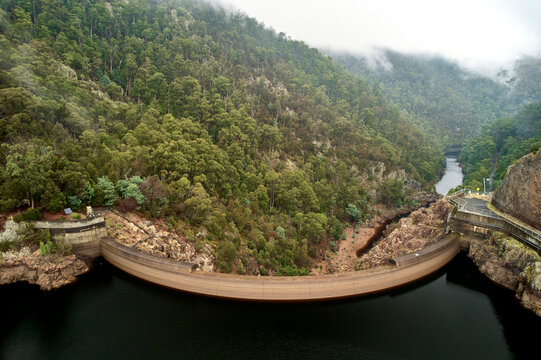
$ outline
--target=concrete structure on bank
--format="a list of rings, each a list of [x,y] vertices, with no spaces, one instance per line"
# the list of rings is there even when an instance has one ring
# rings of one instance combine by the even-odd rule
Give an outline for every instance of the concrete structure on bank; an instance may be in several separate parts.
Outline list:
[[[456,207],[456,211],[453,217],[453,229],[464,234],[475,236],[484,236],[491,230],[501,231],[507,233],[532,248],[539,251],[541,250],[541,231],[534,228],[507,214],[498,213],[490,209],[487,201],[478,198],[466,197],[462,193],[461,195],[450,197],[451,203]]]
[[[418,280],[431,274],[446,265],[459,251],[459,243],[456,236],[452,235],[443,240],[420,251],[393,260],[394,265],[365,271],[350,272],[327,275],[284,277],[246,276],[197,271],[196,265],[150,255],[119,243],[107,236],[104,218],[100,216],[95,218],[76,221],[33,221],[37,229],[48,229],[55,239],[61,239],[72,245],[73,252],[96,257],[101,255],[113,265],[135,276],[153,283],[192,293],[224,298],[263,301],[304,301],[337,299],[384,291]]]
[[[93,218],[78,220],[71,220],[65,221],[61,220],[47,221],[31,221],[34,225],[36,229],[48,229],[55,240],[62,240],[71,245],[74,253],[87,255],[93,257],[97,257],[101,255],[100,248],[100,243],[101,239],[108,236],[103,216],[98,216]]]

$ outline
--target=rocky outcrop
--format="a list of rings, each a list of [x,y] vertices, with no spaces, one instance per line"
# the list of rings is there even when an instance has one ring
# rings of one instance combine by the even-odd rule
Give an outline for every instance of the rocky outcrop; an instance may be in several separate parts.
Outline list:
[[[89,264],[72,254],[65,256],[58,254],[54,254],[44,257],[39,254],[39,249],[32,253],[28,247],[23,247],[21,250],[4,252],[0,261],[0,285],[18,282],[26,282],[39,285],[42,290],[50,290],[58,288],[76,281],[76,277],[89,271]]]
[[[509,167],[506,175],[498,189],[495,192],[492,203],[499,209],[504,212],[510,214],[541,230],[541,150],[536,154],[528,154]]]
[[[381,239],[365,254],[361,257],[356,265],[356,270],[372,268],[378,266],[389,264],[391,259],[418,251],[427,246],[435,243],[442,239],[445,235],[445,227],[449,213],[452,211],[452,207],[446,199],[440,199],[427,208],[422,208],[415,211],[406,218],[401,219],[390,234]]]
[[[202,242],[194,244],[190,242],[184,237],[169,229],[168,225],[162,220],[154,220],[151,222],[132,213],[128,214],[111,213],[106,214],[106,223],[110,236],[120,243],[151,255],[167,258],[183,262],[193,263],[198,265],[198,270],[210,272],[215,271],[214,258],[212,254],[212,249],[210,245]]]
[[[541,316],[541,258],[538,253],[523,244],[512,238],[499,233],[492,233],[485,239],[470,237],[463,237],[469,244],[467,251],[468,256],[472,259],[482,273],[494,282],[499,285],[515,292],[518,299],[520,299],[522,306],[533,311],[539,316]]]

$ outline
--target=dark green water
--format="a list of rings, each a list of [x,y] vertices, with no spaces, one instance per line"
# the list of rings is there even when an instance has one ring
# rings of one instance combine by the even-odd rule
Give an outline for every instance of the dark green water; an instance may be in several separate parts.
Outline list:
[[[0,359],[140,359],[163,358],[198,359],[503,359],[524,358],[537,348],[537,332],[530,329],[541,329],[541,319],[521,308],[512,293],[496,287],[480,274],[466,256],[460,255],[441,271],[421,282],[392,293],[331,303],[287,304],[270,304],[227,301],[186,294],[152,285],[125,274],[100,259],[92,272],[82,277],[78,283],[51,293],[40,292],[37,288],[28,286],[5,286],[0,288],[3,309],[2,334],[0,338]]]

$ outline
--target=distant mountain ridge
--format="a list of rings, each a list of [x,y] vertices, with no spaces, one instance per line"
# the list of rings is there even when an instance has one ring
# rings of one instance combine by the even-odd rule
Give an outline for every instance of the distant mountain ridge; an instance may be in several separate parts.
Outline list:
[[[446,148],[461,147],[470,139],[478,134],[482,126],[492,122],[499,118],[513,114],[526,104],[541,101],[541,58],[525,57],[517,61],[513,69],[501,71],[497,80],[472,72],[445,58],[433,56],[409,55],[390,50],[382,50],[379,54],[372,58],[344,53],[329,53],[335,61],[343,65],[345,69],[354,74],[360,75],[374,85],[378,86],[387,98],[398,105],[424,128],[430,133],[439,138]]]

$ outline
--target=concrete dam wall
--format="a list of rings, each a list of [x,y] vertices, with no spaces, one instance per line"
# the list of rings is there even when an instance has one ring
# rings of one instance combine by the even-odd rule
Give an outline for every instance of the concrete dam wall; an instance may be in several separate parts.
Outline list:
[[[192,293],[224,298],[264,301],[305,301],[343,298],[378,292],[390,289],[412,282],[429,275],[443,267],[458,253],[459,243],[454,237],[450,237],[425,249],[417,255],[410,256],[404,259],[395,259],[397,267],[377,272],[371,271],[363,271],[317,276],[269,277],[245,276],[194,271],[194,265],[175,261],[146,254],[116,242],[110,238],[102,239],[100,244],[102,256],[109,262],[120,269],[149,282]]]

